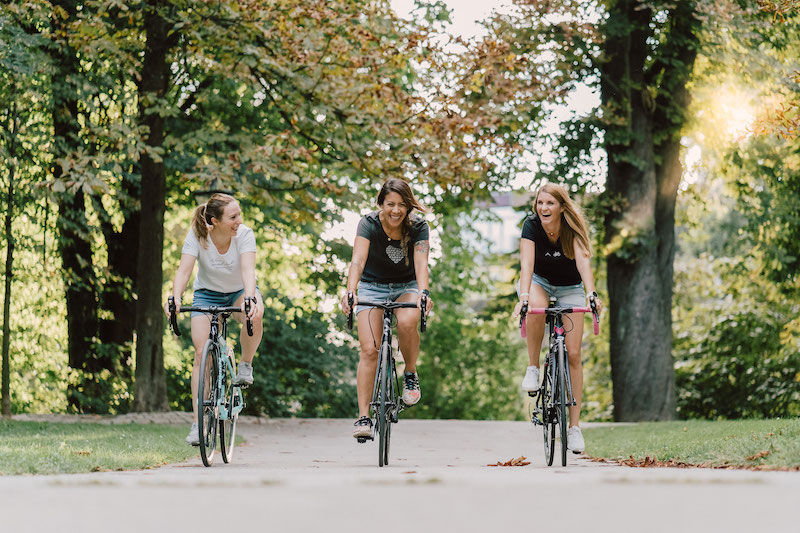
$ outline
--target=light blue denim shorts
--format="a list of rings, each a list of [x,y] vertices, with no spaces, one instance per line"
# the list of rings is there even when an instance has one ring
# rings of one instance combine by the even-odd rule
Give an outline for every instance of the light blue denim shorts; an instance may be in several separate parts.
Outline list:
[[[556,306],[561,307],[582,307],[586,306],[586,297],[583,282],[576,285],[559,286],[553,285],[546,279],[534,273],[531,279],[531,283],[538,285],[544,289],[548,296],[556,298]],[[520,292],[520,283],[517,282],[516,288],[518,296]]]
[[[230,293],[226,293],[205,289],[194,290],[192,307],[208,307],[212,306],[223,307],[229,307],[235,305],[236,300],[244,293],[244,289]],[[204,313],[193,311],[191,314],[192,317],[204,315]],[[260,291],[256,287],[256,292],[260,297]]]
[[[357,289],[357,296],[359,300],[366,300],[378,302],[390,301],[394,301],[404,294],[408,293],[419,294],[417,280],[403,283],[391,283],[359,282]],[[357,314],[363,310],[371,307],[356,305],[355,313]]]

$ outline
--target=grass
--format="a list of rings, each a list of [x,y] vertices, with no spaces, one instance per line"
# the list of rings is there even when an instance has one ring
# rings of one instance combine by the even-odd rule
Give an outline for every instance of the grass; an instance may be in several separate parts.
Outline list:
[[[592,457],[623,461],[633,458],[638,465],[648,457],[657,461],[713,467],[739,467],[765,469],[800,469],[800,419],[778,419],[774,420],[699,421],[654,422],[631,425],[590,428],[584,430],[587,444],[586,453]]]
[[[187,428],[161,425],[120,424],[116,425],[31,422],[0,420],[0,475],[23,474],[50,474],[73,473],[114,470],[142,469],[186,460],[197,455],[197,449],[187,446],[184,440]]]

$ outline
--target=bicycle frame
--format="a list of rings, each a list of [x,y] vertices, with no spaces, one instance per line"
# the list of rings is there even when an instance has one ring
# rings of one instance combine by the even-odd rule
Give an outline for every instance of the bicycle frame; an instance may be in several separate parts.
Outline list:
[[[227,394],[225,383],[226,372],[233,376],[235,375],[232,357],[231,359],[226,341],[227,327],[227,320],[230,316],[231,312],[221,313],[223,319],[220,321],[219,314],[215,313],[211,314],[211,325],[209,334],[209,338],[217,347],[218,361],[217,363],[220,370],[217,374],[217,381],[215,389],[222,393],[217,395],[216,402],[220,420],[228,420],[240,413],[244,406],[244,402],[240,384],[232,386],[239,389],[238,393],[239,399],[238,405],[229,410],[226,404]]]
[[[395,401],[399,387],[396,366],[393,356],[391,326],[392,319],[394,312],[389,308],[384,308],[383,313],[383,320],[382,335],[379,353],[378,363],[376,368],[372,398],[370,405],[376,413],[379,411],[379,391],[381,375],[385,372],[387,373],[387,382],[390,388],[388,397],[384,400],[386,409],[389,410],[392,422],[396,422],[399,414],[403,409],[402,403]],[[373,424],[372,433],[371,437],[373,438],[377,429],[377,424]]]

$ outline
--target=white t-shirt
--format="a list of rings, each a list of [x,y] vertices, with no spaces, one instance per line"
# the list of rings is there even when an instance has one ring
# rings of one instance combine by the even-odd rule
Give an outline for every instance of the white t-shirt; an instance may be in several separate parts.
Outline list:
[[[237,235],[232,238],[230,245],[225,254],[220,254],[210,237],[206,239],[207,245],[204,249],[190,227],[185,239],[181,254],[188,254],[196,257],[198,262],[198,272],[193,285],[193,290],[206,289],[224,293],[230,293],[238,291],[244,288],[242,277],[240,256],[244,253],[256,252],[256,244],[253,230],[240,223],[237,231]]]

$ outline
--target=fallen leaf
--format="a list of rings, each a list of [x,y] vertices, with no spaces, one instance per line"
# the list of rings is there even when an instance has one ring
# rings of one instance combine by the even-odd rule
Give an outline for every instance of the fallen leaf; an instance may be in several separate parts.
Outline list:
[[[771,453],[768,449],[763,451],[759,452],[746,458],[747,461],[751,461],[762,458],[767,456]]]
[[[525,466],[530,464],[530,462],[526,460],[526,456],[522,456],[517,458],[509,460],[505,462],[498,461],[497,463],[493,464],[489,464],[486,466]]]

